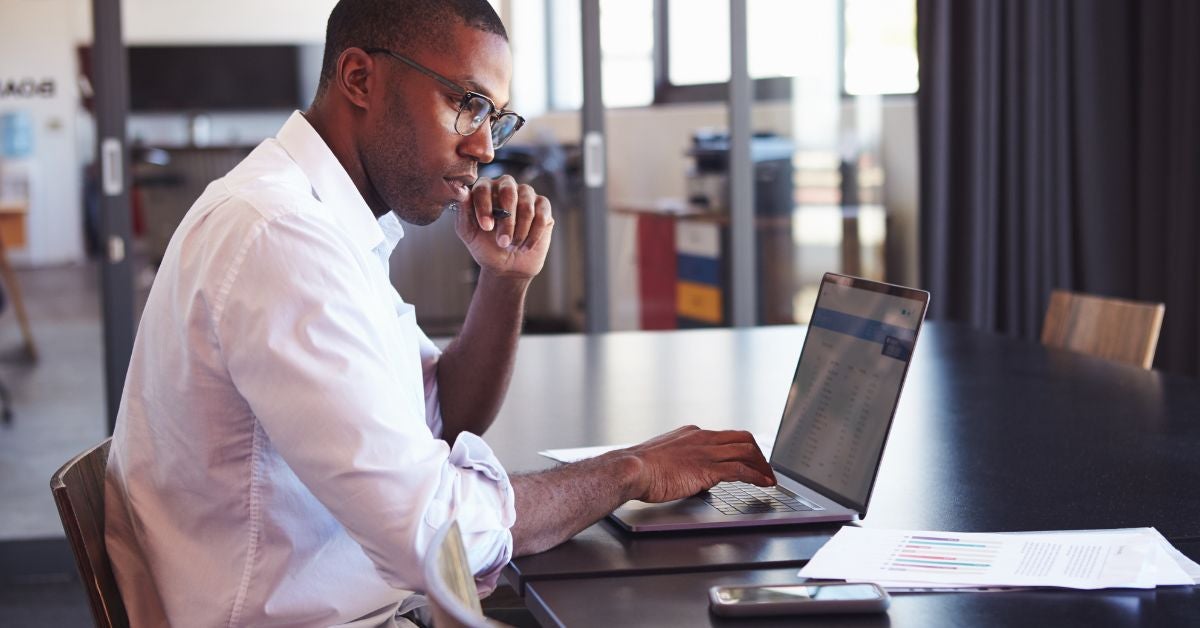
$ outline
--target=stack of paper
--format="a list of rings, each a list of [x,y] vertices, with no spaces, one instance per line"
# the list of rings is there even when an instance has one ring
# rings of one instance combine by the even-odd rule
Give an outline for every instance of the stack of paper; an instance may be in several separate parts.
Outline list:
[[[1054,532],[980,533],[886,530],[843,527],[800,572],[801,577],[875,582],[892,590],[909,591],[951,588],[1026,587],[1060,587],[1080,589],[1122,588],[1153,588],[1159,586],[1200,584],[1200,566],[1177,551],[1155,528]]]

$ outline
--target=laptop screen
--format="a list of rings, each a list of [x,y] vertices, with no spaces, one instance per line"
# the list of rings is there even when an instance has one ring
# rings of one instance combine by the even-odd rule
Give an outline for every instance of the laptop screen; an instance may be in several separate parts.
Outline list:
[[[772,466],[799,481],[856,510],[864,512],[928,299],[926,292],[837,275],[827,274],[823,280],[785,408],[771,458]]]

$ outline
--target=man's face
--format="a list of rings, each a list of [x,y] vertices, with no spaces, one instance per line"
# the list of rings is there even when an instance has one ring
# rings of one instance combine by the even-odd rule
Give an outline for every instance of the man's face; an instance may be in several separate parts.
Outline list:
[[[375,63],[383,88],[373,100],[375,104],[368,112],[360,143],[361,159],[368,181],[380,199],[405,222],[420,225],[432,223],[453,203],[466,203],[470,187],[477,176],[477,164],[491,161],[493,154],[488,124],[470,136],[460,136],[454,128],[461,95],[405,64],[386,55],[375,55]],[[402,51],[406,56],[464,88],[489,96],[500,108],[508,104],[511,63],[508,45],[502,37],[459,24],[452,31],[445,51],[419,50]]]

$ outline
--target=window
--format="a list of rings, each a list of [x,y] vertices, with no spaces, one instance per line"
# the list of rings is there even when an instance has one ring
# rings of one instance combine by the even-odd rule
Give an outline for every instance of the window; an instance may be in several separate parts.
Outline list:
[[[792,87],[788,79],[826,73],[842,59],[839,78],[842,92],[853,95],[913,93],[917,88],[916,15],[915,0],[747,0],[749,72],[759,98],[787,97]],[[729,10],[727,0],[657,0],[665,3],[665,25],[657,31],[665,41],[666,62],[660,69],[656,102],[713,100],[725,98],[725,85],[729,79]]]
[[[750,76],[755,79],[798,76],[818,49],[836,43],[836,25],[829,10],[835,4],[830,1],[750,0],[747,5],[749,37],[748,48]],[[730,29],[728,0],[668,0],[667,16],[668,78],[672,85],[694,85],[728,82],[730,74]]]
[[[600,0],[602,61],[601,78],[604,103],[608,108],[652,105],[654,92],[654,2],[647,0]],[[546,56],[548,67],[550,109],[578,109],[582,103],[582,85],[581,20],[579,3],[549,0],[544,3],[550,48]],[[513,0],[515,4],[542,4],[541,0]]]
[[[917,91],[916,0],[747,0],[749,69],[758,98],[789,98],[794,79],[820,80],[823,88],[834,75],[835,89],[850,95],[901,94]],[[606,107],[642,106],[664,102],[724,100],[729,76],[729,0],[600,0],[603,96]],[[526,110],[580,108],[582,101],[581,11],[578,1],[546,0],[508,0],[517,63],[538,64],[546,69],[535,73],[527,64],[520,73],[527,84],[514,86],[514,95]],[[537,76],[537,85],[529,84],[529,76]]]
[[[581,23],[580,7],[578,2],[555,2],[551,0],[544,3],[549,25],[548,38],[550,42],[547,58],[550,89],[550,109],[581,109],[583,97]],[[533,4],[541,4],[541,0],[521,0]]]
[[[847,94],[862,95],[914,93],[918,87],[918,60],[916,48],[916,23],[915,2],[911,0],[844,0],[845,37],[844,58],[844,90]]]
[[[675,85],[693,85],[728,82],[730,75],[730,32],[728,0],[669,0],[667,28],[667,60],[669,81]]]
[[[600,7],[601,24],[600,29],[602,57],[602,89],[605,106],[610,107],[642,106],[651,104],[653,100],[654,70],[653,66],[654,50],[654,4],[645,0],[601,0]]]

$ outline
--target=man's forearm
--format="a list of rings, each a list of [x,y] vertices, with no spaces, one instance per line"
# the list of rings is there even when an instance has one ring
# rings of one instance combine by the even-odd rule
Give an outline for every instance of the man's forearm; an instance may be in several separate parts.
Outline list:
[[[515,556],[540,552],[562,543],[639,493],[640,488],[636,486],[643,463],[634,456],[614,452],[599,457],[574,463],[539,473],[513,476],[512,481],[515,495],[516,521],[512,529]]]
[[[467,430],[480,435],[490,426],[500,408],[511,377],[522,320],[525,296],[530,280],[526,278],[499,277],[484,270],[480,276],[462,331],[441,356],[438,367],[439,400],[443,423],[443,438],[452,444],[459,432]]]
[[[684,426],[634,446],[537,474],[512,477],[516,505],[516,519],[513,528],[514,554],[521,555],[539,552],[559,544],[629,500],[636,499],[651,502],[665,502],[693,495],[722,481],[740,481],[769,487],[775,484],[774,474],[748,431],[704,431],[695,426]]]

